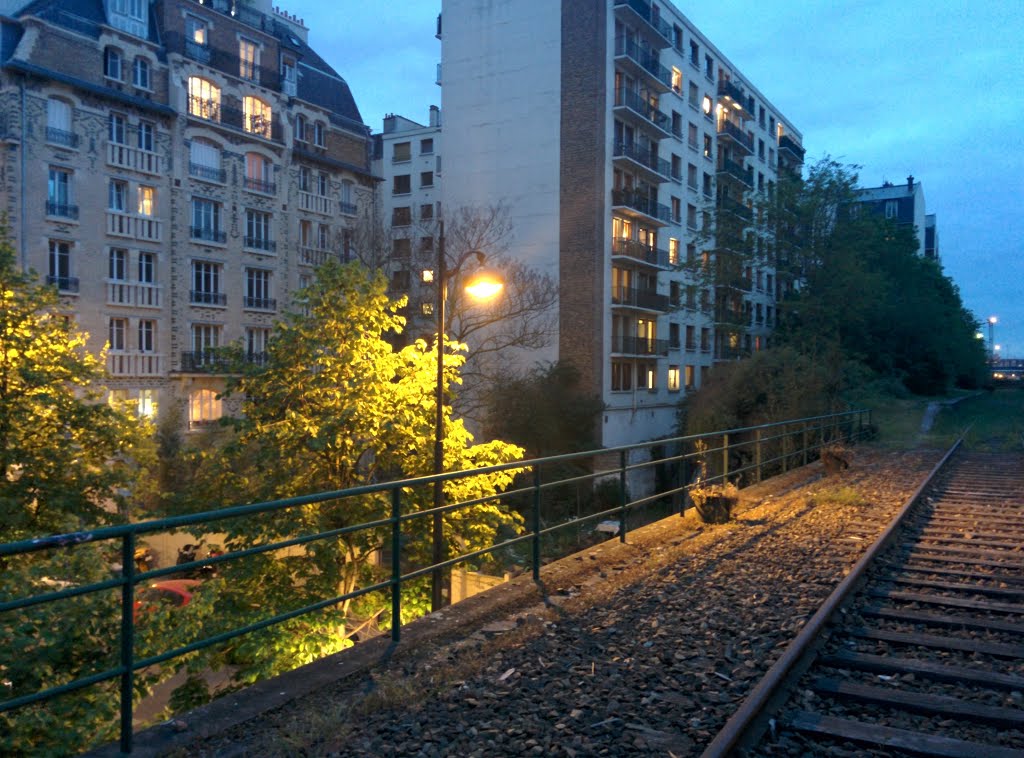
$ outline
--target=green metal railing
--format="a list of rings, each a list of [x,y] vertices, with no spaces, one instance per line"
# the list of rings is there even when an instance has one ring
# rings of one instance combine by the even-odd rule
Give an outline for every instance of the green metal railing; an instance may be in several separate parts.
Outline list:
[[[120,682],[120,748],[125,754],[132,750],[133,690],[137,671],[375,592],[390,592],[393,641],[401,638],[402,587],[412,581],[515,545],[528,545],[533,579],[540,582],[543,537],[599,520],[617,518],[619,540],[626,542],[629,514],[656,501],[669,502],[681,515],[686,509],[686,493],[692,486],[697,463],[707,473],[704,483],[729,481],[746,485],[813,461],[820,446],[836,441],[855,442],[871,425],[871,411],[859,410],[718,432],[674,438],[595,451],[581,452],[308,495],[288,499],[41,538],[0,545],[0,561],[16,556],[47,551],[72,550],[84,544],[120,542],[121,574],[104,581],[14,599],[0,598],[0,615],[115,589],[120,591],[120,664],[62,684],[0,702],[0,714],[119,678]],[[158,579],[287,548],[298,547],[359,532],[384,529],[390,533],[390,578],[172,649],[137,658],[134,610],[137,585]],[[190,530],[236,518],[248,518],[296,507],[332,503],[376,493],[389,505],[375,520],[146,571],[138,571],[133,556],[142,536],[177,530]],[[421,566],[403,571],[403,528],[412,522],[494,501],[525,503],[527,532],[484,549],[463,553],[437,564]],[[413,488],[508,470],[522,471],[516,487],[501,494],[411,512],[402,508]],[[545,526],[542,510],[544,493],[568,485],[593,485],[603,480],[618,481],[618,504],[598,511]],[[628,497],[629,481],[658,466],[672,485],[634,499]],[[567,463],[579,466],[575,475],[564,476]],[[553,467],[564,474],[550,476]]]

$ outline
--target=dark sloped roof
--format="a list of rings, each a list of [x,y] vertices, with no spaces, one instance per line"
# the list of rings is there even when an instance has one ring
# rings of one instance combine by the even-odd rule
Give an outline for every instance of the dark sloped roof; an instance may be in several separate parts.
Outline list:
[[[314,49],[294,35],[285,26],[278,24],[276,36],[285,47],[295,51],[300,60],[300,73],[298,85],[298,98],[327,109],[356,124],[363,125],[363,120],[347,83]]]

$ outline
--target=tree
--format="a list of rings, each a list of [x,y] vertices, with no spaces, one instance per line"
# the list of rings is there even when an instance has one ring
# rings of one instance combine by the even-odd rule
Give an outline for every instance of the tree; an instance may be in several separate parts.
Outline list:
[[[203,510],[244,501],[265,501],[432,473],[436,355],[422,340],[397,351],[385,336],[404,327],[398,312],[403,303],[388,299],[384,277],[358,264],[321,266],[315,283],[305,291],[305,312],[289,314],[276,326],[265,366],[240,378],[230,392],[243,394],[243,417],[234,421],[238,436],[220,453],[205,453],[193,493],[203,493],[187,506]],[[219,605],[234,626],[347,593],[381,577],[371,558],[387,545],[388,529],[347,534],[308,546],[301,555],[252,557],[225,565]],[[375,596],[360,603],[349,602],[269,628],[236,644],[227,653],[238,668],[237,679],[246,682],[288,669],[346,646],[359,621],[378,618],[392,624],[384,598]],[[225,525],[228,550],[241,550],[267,542],[369,522],[389,515],[391,505],[386,495],[368,495],[241,519]],[[491,546],[500,529],[517,529],[519,518],[496,499],[445,516],[446,543],[470,550]],[[465,470],[518,460],[522,448],[499,440],[475,445],[465,426],[445,408],[445,470]],[[447,482],[444,491],[450,503],[499,494],[512,480],[512,471]],[[402,555],[415,565],[430,563],[429,518],[404,526],[408,540]],[[462,359],[458,344],[448,344],[444,383],[457,382]],[[430,507],[430,488],[420,488],[404,494],[405,512]],[[408,589],[405,605],[410,612],[426,608],[422,585]]]

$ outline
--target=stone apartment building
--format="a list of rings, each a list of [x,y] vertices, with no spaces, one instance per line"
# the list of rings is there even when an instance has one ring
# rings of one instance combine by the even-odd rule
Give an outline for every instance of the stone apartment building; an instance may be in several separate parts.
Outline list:
[[[756,220],[755,199],[770,193],[781,171],[799,171],[805,156],[800,133],[767,96],[671,3],[643,0],[561,0],[509,3],[444,0],[437,26],[443,52],[439,70],[444,118],[442,145],[447,155],[441,197],[444,208],[504,202],[512,212],[514,254],[559,281],[559,332],[556,346],[539,358],[573,362],[585,379],[584,389],[601,396],[606,407],[601,423],[601,442],[609,447],[662,437],[674,433],[678,399],[697,386],[716,361],[732,360],[767,345],[787,279],[777,267],[771,237]]]
[[[369,133],[345,81],[308,46],[308,31],[302,21],[259,0],[243,4],[229,0],[0,0],[0,205],[21,262],[59,290],[64,307],[90,335],[90,348],[98,352],[105,346],[113,396],[136,403],[140,414],[180,412],[182,425],[192,429],[217,419],[225,410],[216,395],[224,385],[224,369],[215,348],[240,343],[248,361],[263,361],[270,329],[324,260],[349,256],[356,220],[373,195]]]

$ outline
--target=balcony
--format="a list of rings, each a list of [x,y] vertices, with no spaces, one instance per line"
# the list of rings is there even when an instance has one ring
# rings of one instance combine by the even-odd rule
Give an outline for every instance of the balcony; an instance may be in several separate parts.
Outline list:
[[[742,203],[728,196],[724,195],[718,198],[718,208],[734,215],[744,221],[749,222],[752,220],[753,214],[751,209]]]
[[[268,253],[276,253],[276,242],[260,236],[252,236],[246,235],[243,239],[243,244],[245,248],[257,250]]]
[[[46,216],[73,220],[77,220],[79,215],[79,209],[77,205],[47,201],[46,206]]]
[[[696,352],[698,348],[697,344],[695,340],[688,340],[685,344],[685,348],[686,352],[692,353]]]
[[[612,335],[611,353],[645,356],[664,356],[668,354],[669,348],[667,340],[640,337]]]
[[[196,305],[207,305],[223,307],[227,306],[227,298],[225,293],[201,290],[190,290],[190,303]]]
[[[189,162],[189,175],[200,180],[205,181],[214,182],[222,184],[226,183],[226,171],[220,168]]]
[[[659,93],[668,92],[671,88],[671,72],[659,62],[657,55],[643,48],[635,42],[624,37],[617,37],[615,41],[615,60],[624,68],[641,78],[649,85],[651,89]]]
[[[200,43],[186,39],[184,45],[184,54],[188,57],[201,63],[210,64],[212,57],[212,51],[209,45]]]
[[[738,126],[727,120],[720,120],[718,131],[719,138],[725,138],[730,140],[736,145],[745,151],[749,155],[753,154],[753,137],[747,134]]]
[[[247,352],[244,357],[245,362],[250,365],[261,366],[266,366],[269,362],[269,353],[265,352]]]
[[[195,241],[219,244],[226,244],[226,232],[207,227],[190,227],[190,238]]]
[[[161,307],[160,294],[160,288],[154,284],[146,283],[135,283],[113,280],[107,280],[107,305],[121,305],[148,308],[157,308]]]
[[[340,201],[338,206],[339,214],[353,216],[357,215],[357,204],[350,202]]]
[[[148,352],[135,352],[115,351],[111,350],[107,353],[106,360],[108,373],[113,376],[153,377],[161,375],[161,355]]]
[[[107,151],[107,164],[116,167],[132,170],[151,175],[159,175],[163,173],[162,162],[158,153],[145,150],[120,143],[108,142]]]
[[[747,315],[741,312],[720,307],[715,309],[714,317],[716,325],[728,327],[745,327],[748,323]]]
[[[247,296],[243,297],[243,307],[248,310],[275,311],[277,307],[276,299]]]
[[[325,263],[329,260],[340,260],[340,255],[336,252],[332,250],[304,246],[300,246],[299,251],[300,257],[299,262],[304,265],[311,266],[319,266]]]
[[[202,351],[189,351],[181,353],[181,371],[192,373],[222,373],[230,371],[233,367],[233,362],[220,350],[216,348]]]
[[[793,159],[801,163],[804,161],[805,149],[788,135],[779,136],[778,145],[780,153],[784,151],[790,154]]]
[[[644,178],[653,184],[668,181],[671,177],[671,163],[657,156],[657,146],[653,144],[645,147],[636,143],[616,142],[613,148],[613,158],[626,162],[630,168],[639,169]]]
[[[67,131],[52,127],[46,127],[46,141],[51,144],[77,149],[79,140],[78,135]]]
[[[188,101],[188,112],[190,116],[206,120],[219,122],[221,117],[220,112],[220,103],[219,99],[208,99],[195,96],[189,96]]]
[[[645,0],[615,0],[614,8],[620,18],[635,25],[644,32],[651,42],[661,48],[666,48],[672,45],[672,30],[670,25],[660,18],[660,14],[654,12],[650,3]]]
[[[299,191],[299,206],[301,210],[329,216],[333,214],[333,200],[327,196],[317,195],[309,192]]]
[[[650,247],[635,240],[623,239],[612,239],[612,257],[627,257],[633,261],[638,261],[661,268],[668,268],[670,264],[668,251]]]
[[[619,286],[612,288],[612,304],[617,306],[630,307],[650,311],[667,312],[669,308],[669,299],[668,295],[662,295],[653,290]]]
[[[636,92],[625,88],[619,88],[615,92],[614,108],[617,116],[643,128],[652,128],[661,136],[670,137],[673,133],[671,127],[671,119],[648,100]]]
[[[743,89],[731,81],[722,79],[718,83],[718,98],[723,101],[725,105],[731,106],[733,111],[739,116],[744,119],[749,119],[754,116],[747,109],[748,99]]]
[[[646,195],[631,190],[612,190],[612,206],[627,214],[640,217],[663,225],[671,223],[671,209],[667,206],[658,203]]]
[[[56,286],[61,293],[79,293],[79,279],[76,277],[48,275],[46,278],[47,285]]]
[[[143,216],[108,210],[107,215],[107,235],[129,238],[145,241],[160,242],[162,233],[162,222],[149,216]]]
[[[276,194],[276,183],[247,177],[244,177],[244,188],[249,191],[268,195],[272,195]]]
[[[719,163],[717,167],[717,173],[721,176],[723,175],[731,177],[737,180],[749,189],[753,188],[753,169],[746,169],[740,164],[727,158],[723,158]]]

